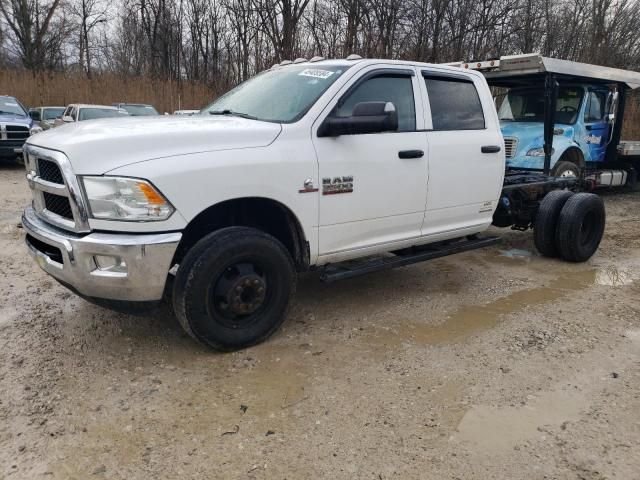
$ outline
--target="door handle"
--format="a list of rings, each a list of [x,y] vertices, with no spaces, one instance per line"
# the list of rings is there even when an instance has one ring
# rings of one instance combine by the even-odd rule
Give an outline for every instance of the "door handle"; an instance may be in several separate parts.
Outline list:
[[[482,146],[481,148],[481,152],[484,153],[497,153],[501,151],[501,147],[496,145],[490,145],[488,146]]]
[[[406,150],[398,152],[398,155],[400,159],[407,159],[422,158],[424,155],[424,151],[420,150]]]

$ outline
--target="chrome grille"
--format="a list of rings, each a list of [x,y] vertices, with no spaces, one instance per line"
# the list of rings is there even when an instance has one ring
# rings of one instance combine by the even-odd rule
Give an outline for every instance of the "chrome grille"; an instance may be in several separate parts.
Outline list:
[[[68,197],[52,194],[47,192],[43,192],[45,207],[48,211],[73,221],[73,215]]]
[[[9,143],[10,142],[20,141],[20,145],[29,137],[30,133],[28,127],[23,125],[14,125],[2,123],[0,126],[0,141]]]
[[[64,185],[64,180],[61,173],[60,169],[57,164],[51,161],[40,158],[37,159],[38,171],[39,175],[42,179],[52,183]]]
[[[69,161],[63,153],[26,144],[24,157],[27,171],[27,179],[32,190],[34,208],[38,216],[48,223],[63,229],[80,233],[89,231],[88,215],[77,178],[73,172]]]
[[[506,138],[504,139],[505,145],[505,154],[507,158],[511,158],[515,156],[516,151],[518,142],[516,138]]]
[[[29,128],[25,126],[13,125],[6,125],[6,133],[7,139],[25,139],[29,137],[30,133]]]

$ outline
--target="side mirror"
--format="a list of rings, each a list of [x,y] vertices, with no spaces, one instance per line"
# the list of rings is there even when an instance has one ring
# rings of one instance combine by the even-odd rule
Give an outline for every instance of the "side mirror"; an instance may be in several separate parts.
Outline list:
[[[41,115],[39,111],[35,110],[29,112],[29,116],[30,116],[32,120],[37,121],[41,121]]]
[[[398,128],[398,117],[396,109],[392,102],[362,102],[355,105],[351,117],[327,117],[318,130],[318,137],[327,137],[345,135],[376,133],[388,131],[396,131]]]
[[[62,119],[63,122],[68,123],[74,122],[74,120],[71,116],[65,115],[67,116],[63,116]]]

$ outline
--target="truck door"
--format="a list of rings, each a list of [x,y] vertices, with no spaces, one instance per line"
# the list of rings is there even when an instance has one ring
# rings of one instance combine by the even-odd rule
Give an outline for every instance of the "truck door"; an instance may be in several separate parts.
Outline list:
[[[380,246],[419,237],[425,206],[428,170],[427,166],[428,152],[424,127],[424,113],[419,84],[414,67],[385,65],[384,68],[372,66],[365,69],[338,94],[315,123],[313,129],[313,142],[318,158],[320,175],[319,226],[319,254],[336,258],[345,251],[380,249]],[[327,116],[349,117],[356,103],[372,101],[392,102],[398,114],[399,131],[379,133],[318,137],[316,133],[319,126]]]
[[[583,141],[586,145],[586,160],[595,162],[604,160],[608,142],[610,135],[610,125],[607,120],[605,108],[608,92],[601,90],[594,90],[588,92],[585,103],[584,116],[584,121],[585,133]]]
[[[422,71],[422,78],[430,114],[426,134],[429,147],[429,184],[424,224],[422,230],[423,235],[454,234],[490,224],[502,186],[505,166],[504,142],[500,130],[488,87],[479,78],[436,70]]]

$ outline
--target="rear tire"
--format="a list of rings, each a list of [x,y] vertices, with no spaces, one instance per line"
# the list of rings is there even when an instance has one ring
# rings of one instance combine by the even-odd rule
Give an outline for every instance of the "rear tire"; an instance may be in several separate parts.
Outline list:
[[[589,259],[596,251],[601,241],[604,231],[606,218],[604,204],[601,198],[595,194],[585,193],[578,193],[569,198],[566,202],[560,213],[556,230],[556,246],[562,259],[572,262],[583,262]]]
[[[296,275],[292,258],[284,246],[275,238],[257,229],[242,227],[228,227],[209,234],[192,247],[181,262],[173,285],[173,303],[176,316],[187,333],[197,340],[218,351],[234,351],[259,343],[271,335],[283,323],[291,296],[295,293]]]
[[[534,223],[534,241],[536,248],[541,255],[554,258],[558,256],[558,250],[556,247],[556,230],[560,213],[566,202],[574,193],[566,190],[555,190],[548,193],[541,202]]]

